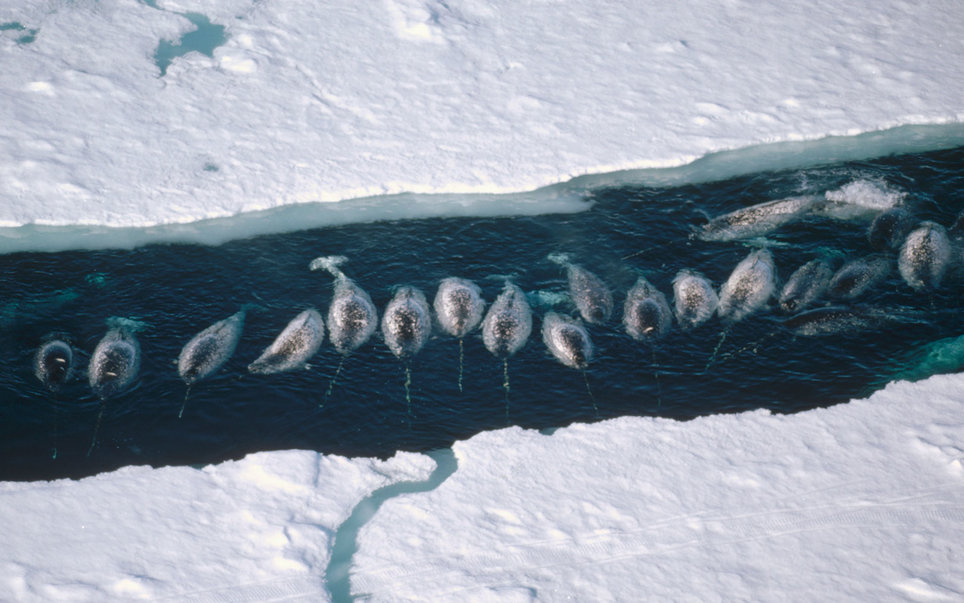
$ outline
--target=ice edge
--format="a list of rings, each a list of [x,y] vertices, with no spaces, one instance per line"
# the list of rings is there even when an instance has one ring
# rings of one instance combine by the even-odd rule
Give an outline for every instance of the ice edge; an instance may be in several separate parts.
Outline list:
[[[907,125],[849,136],[828,136],[815,140],[770,142],[708,153],[692,161],[671,167],[657,167],[588,174],[530,191],[491,193],[402,193],[350,198],[339,201],[310,201],[223,217],[188,222],[134,226],[114,226],[107,224],[81,224],[59,225],[31,224],[0,226],[0,254],[30,251],[53,252],[81,249],[129,249],[153,243],[181,243],[213,245],[255,236],[376,221],[441,217],[484,217],[575,213],[591,208],[591,190],[623,186],[646,186],[665,187],[719,180],[755,172],[806,168],[831,163],[869,159],[896,154],[928,152],[964,145],[964,123]]]

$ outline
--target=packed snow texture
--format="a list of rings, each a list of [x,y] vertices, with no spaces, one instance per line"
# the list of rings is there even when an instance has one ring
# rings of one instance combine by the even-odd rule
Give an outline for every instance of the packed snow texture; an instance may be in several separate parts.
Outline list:
[[[285,599],[324,600],[329,597],[324,577],[336,529],[348,518],[355,506],[376,489],[398,481],[425,481],[436,465],[428,456],[402,452],[386,461],[325,456],[307,450],[251,454],[242,460],[198,469],[187,467],[130,467],[78,481],[0,483],[0,524],[5,540],[0,557],[0,601],[90,601],[156,599],[207,601],[265,601]]]
[[[367,2],[292,0],[182,0],[30,3],[0,0],[0,224],[139,227],[184,223],[307,202],[325,202],[402,193],[500,193],[528,191],[585,174],[682,165],[711,152],[758,144],[860,134],[908,124],[950,124],[964,121],[964,4],[954,0],[872,2],[863,6],[837,2],[633,2],[422,0]],[[173,58],[163,75],[155,57],[161,44],[175,47],[202,22],[224,27],[224,42],[210,53],[192,52]]]
[[[915,382],[895,382],[867,399],[787,416],[764,411],[702,417],[686,423],[662,418],[621,418],[591,425],[575,424],[549,435],[516,427],[480,434],[453,446],[458,469],[433,490],[390,497],[360,530],[352,557],[340,561],[350,571],[351,593],[383,600],[469,601],[568,600],[889,600],[954,601],[964,596],[960,565],[964,543],[964,373]],[[0,531],[6,539],[0,558],[0,598],[26,601],[158,598],[205,601],[327,599],[330,591],[324,577],[338,529],[364,497],[387,483],[427,480],[435,465],[428,456],[402,453],[385,462],[294,452],[256,453],[242,460],[200,469],[131,467],[82,480],[0,484]]]
[[[459,470],[433,492],[390,499],[360,534],[353,575],[353,593],[374,595],[374,600],[617,600],[698,601],[721,600],[962,600],[964,587],[960,564],[964,547],[964,375],[935,377],[923,383],[898,382],[864,400],[789,416],[758,412],[703,417],[688,423],[649,418],[624,418],[593,425],[573,425],[548,436],[517,428],[481,434],[454,446]]]

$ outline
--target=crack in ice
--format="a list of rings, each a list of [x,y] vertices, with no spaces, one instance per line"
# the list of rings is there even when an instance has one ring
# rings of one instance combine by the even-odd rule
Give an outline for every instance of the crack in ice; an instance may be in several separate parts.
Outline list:
[[[436,467],[428,478],[422,481],[405,481],[392,483],[376,490],[356,505],[351,514],[336,530],[329,562],[325,572],[325,579],[332,601],[338,602],[355,600],[356,596],[352,596],[350,579],[354,556],[358,548],[358,535],[363,527],[373,518],[384,502],[402,495],[429,492],[434,490],[447,480],[459,468],[454,452],[450,449],[439,449],[427,453],[436,463]]]

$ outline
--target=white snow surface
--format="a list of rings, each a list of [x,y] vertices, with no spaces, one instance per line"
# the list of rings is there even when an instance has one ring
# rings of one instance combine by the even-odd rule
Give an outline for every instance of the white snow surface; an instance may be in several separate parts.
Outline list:
[[[0,483],[0,525],[5,538],[0,560],[0,601],[96,601],[151,599],[217,601],[325,600],[329,597],[324,577],[335,530],[347,519],[356,505],[374,490],[400,480],[425,480],[436,465],[428,456],[403,452],[386,461],[324,456],[304,450],[252,454],[243,459],[197,469],[188,467],[129,467],[77,481]]]
[[[524,198],[511,197],[509,207],[481,194],[525,192],[587,174],[682,165],[713,152],[760,144],[860,134],[911,124],[960,124],[964,119],[964,4],[956,0],[886,0],[854,4],[825,0],[809,2],[587,2],[576,0],[383,0],[375,2],[294,0],[135,0],[26,2],[0,0],[0,25],[16,24],[35,33],[30,42],[12,25],[0,33],[0,221],[14,239],[20,226],[152,227],[188,223],[297,204],[377,197],[390,207],[395,193],[459,194],[431,201],[449,213],[495,211],[574,211],[574,200],[524,209]],[[173,60],[163,77],[153,56],[160,43],[193,31],[192,12],[225,27],[226,42],[208,56],[195,51]],[[94,245],[114,245],[110,232],[100,232]],[[348,219],[373,219],[368,206]],[[325,213],[321,221],[346,219]]]
[[[964,576],[960,570],[964,538],[964,374],[915,383],[898,382],[864,400],[789,416],[758,412],[703,417],[688,423],[649,418],[623,418],[592,425],[576,424],[548,436],[518,428],[481,434],[454,446],[459,470],[433,492],[399,497],[385,503],[360,535],[352,582],[354,594],[372,593],[375,600],[490,601],[567,600],[584,601],[837,600],[963,600]]]

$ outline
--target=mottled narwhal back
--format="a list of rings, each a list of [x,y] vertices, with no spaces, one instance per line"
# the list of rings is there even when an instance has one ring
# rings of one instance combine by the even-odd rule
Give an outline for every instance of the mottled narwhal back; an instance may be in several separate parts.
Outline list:
[[[183,381],[190,385],[208,377],[217,371],[228,361],[235,351],[244,327],[245,311],[242,310],[229,317],[214,323],[194,336],[181,350],[178,360],[178,372]]]
[[[571,262],[568,254],[554,253],[548,256],[549,260],[565,268],[567,273],[568,286],[570,295],[580,314],[585,321],[594,324],[602,324],[608,321],[613,309],[613,297],[610,289],[599,277],[582,267]]]
[[[122,325],[110,329],[97,345],[91,358],[88,372],[89,384],[96,395],[102,399],[108,398],[123,390],[131,384],[137,376],[140,365],[140,345],[132,331]]]
[[[369,295],[353,281],[344,275],[339,266],[348,260],[343,256],[327,256],[314,259],[309,266],[311,270],[325,269],[335,277],[334,293],[328,313],[328,321],[329,335],[333,345],[340,354],[349,354],[369,340],[378,325],[377,311]]]
[[[693,328],[707,321],[715,312],[719,303],[719,298],[708,279],[696,272],[684,269],[677,274],[673,282],[675,312],[678,324],[685,330]]]
[[[944,227],[934,222],[924,222],[908,234],[900,250],[898,258],[898,269],[905,282],[916,290],[933,290],[939,286],[952,261],[953,254],[951,241]]]
[[[438,322],[446,332],[456,337],[463,337],[476,327],[482,320],[485,303],[481,296],[481,290],[475,283],[458,277],[449,277],[441,281],[433,304]]]
[[[48,391],[57,392],[65,383],[71,379],[73,372],[73,350],[67,341],[57,338],[50,338],[39,347],[35,355],[34,362],[35,374]]]
[[[722,321],[731,323],[738,321],[761,308],[774,293],[776,278],[776,270],[772,255],[767,249],[760,249],[752,252],[737,265],[721,289],[717,313]]]
[[[802,196],[770,201],[743,208],[714,218],[700,228],[695,235],[702,241],[728,241],[762,236],[802,216],[818,203],[819,198],[814,196]]]
[[[307,367],[307,362],[318,350],[323,342],[325,334],[323,318],[317,310],[311,308],[303,311],[296,316],[254,362],[247,367],[250,372],[260,374],[273,374]]]
[[[487,349],[493,354],[501,358],[506,358],[514,354],[525,345],[531,332],[532,324],[532,318],[531,309],[521,289],[517,286],[507,281],[503,290],[490,307],[483,322],[483,340]]]
[[[830,263],[826,260],[819,258],[810,261],[799,267],[789,278],[782,289],[779,298],[779,305],[785,312],[798,312],[810,306],[826,293],[833,273]]]
[[[882,251],[890,250],[899,248],[908,234],[916,225],[916,221],[909,211],[903,207],[897,206],[883,212],[874,218],[868,230],[868,241],[873,248]]]
[[[881,255],[873,255],[846,262],[832,277],[828,289],[828,293],[831,298],[842,300],[854,300],[887,278],[891,271],[892,259]]]
[[[671,329],[672,321],[672,311],[664,294],[653,286],[648,280],[641,276],[627,294],[623,310],[623,324],[626,331],[629,335],[638,341],[648,340],[653,341],[660,339]]]
[[[816,337],[849,334],[876,328],[888,321],[895,320],[890,316],[876,308],[828,306],[807,311],[798,314],[786,320],[783,325],[792,331],[795,335],[807,337]]]
[[[543,317],[542,328],[543,341],[553,356],[563,364],[572,368],[583,369],[587,368],[592,358],[593,349],[589,333],[581,323],[571,318],[550,311]]]
[[[419,352],[428,339],[431,333],[431,310],[423,293],[414,287],[404,286],[400,287],[386,308],[382,318],[382,329],[386,343],[395,356],[399,358],[404,358],[414,355]]]

